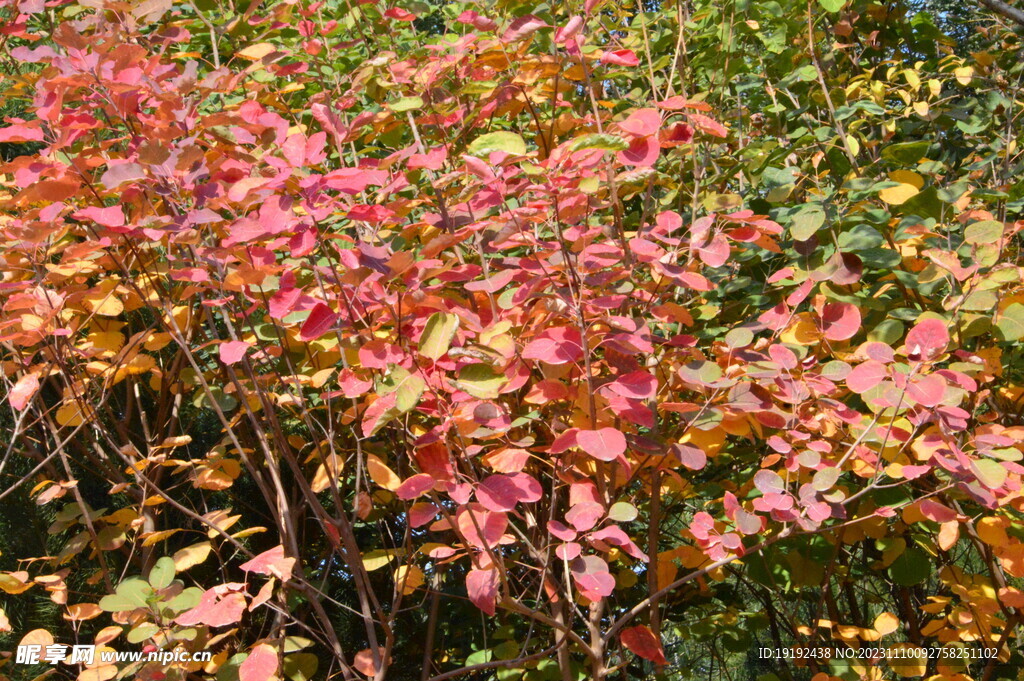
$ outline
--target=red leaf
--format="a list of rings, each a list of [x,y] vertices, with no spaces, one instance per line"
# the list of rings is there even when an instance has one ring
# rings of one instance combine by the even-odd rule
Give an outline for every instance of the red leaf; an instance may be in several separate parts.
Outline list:
[[[920,321],[908,332],[905,343],[908,358],[924,361],[930,360],[941,354],[946,348],[950,339],[946,323],[938,319],[931,318]]]
[[[822,330],[825,338],[835,341],[846,340],[855,336],[861,325],[861,316],[857,307],[850,303],[826,303],[821,313],[821,320]]]
[[[224,364],[231,365],[240,361],[244,356],[251,344],[243,341],[227,341],[221,343],[218,348],[219,358]]]
[[[582,357],[583,351],[581,337],[578,329],[563,326],[550,328],[537,335],[524,349],[522,355],[526,359],[530,359],[543,361],[549,364],[563,364],[576,361]]]
[[[254,558],[240,566],[243,571],[277,577],[285,581],[290,579],[296,559],[285,556],[283,545],[279,545],[254,557]]]
[[[614,428],[607,427],[597,430],[582,430],[578,431],[576,439],[579,447],[595,458],[604,461],[612,461],[624,454],[626,447],[626,441],[624,435]]]
[[[422,473],[413,476],[405,480],[395,491],[396,495],[401,499],[406,500],[414,499],[419,497],[433,489],[435,482],[434,478],[430,475]]]
[[[305,341],[315,340],[329,331],[335,324],[337,320],[337,316],[331,308],[323,303],[317,303],[301,326],[299,336],[300,340]]]
[[[278,656],[275,648],[267,644],[256,645],[239,667],[238,672],[239,681],[266,681],[274,676],[278,668]]]
[[[486,614],[493,616],[496,610],[499,582],[499,578],[496,569],[492,568],[487,570],[471,569],[466,576],[467,593],[470,601]]]
[[[633,653],[658,665],[666,665],[667,663],[661,643],[649,628],[643,625],[639,625],[622,630],[620,638],[623,645]]]
[[[416,17],[416,15],[401,8],[393,7],[384,12],[384,17],[392,18],[401,21],[413,21]]]

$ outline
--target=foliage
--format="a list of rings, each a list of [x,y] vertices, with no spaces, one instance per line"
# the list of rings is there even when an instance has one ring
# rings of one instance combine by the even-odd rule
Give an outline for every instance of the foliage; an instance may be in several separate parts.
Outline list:
[[[9,643],[58,640],[126,649],[215,651],[212,662],[61,666],[68,679],[492,679],[529,681],[615,678],[978,679],[1019,678],[1024,538],[1021,489],[1024,307],[1019,256],[1024,180],[1020,180],[1021,42],[1013,27],[980,12],[961,23],[950,5],[853,0],[539,4],[444,2],[87,2],[4,0],[5,102],[0,230],[4,436],[0,628]],[[758,647],[903,651],[897,659],[758,659]],[[997,657],[923,656],[936,646]],[[5,661],[7,679],[44,672]]]

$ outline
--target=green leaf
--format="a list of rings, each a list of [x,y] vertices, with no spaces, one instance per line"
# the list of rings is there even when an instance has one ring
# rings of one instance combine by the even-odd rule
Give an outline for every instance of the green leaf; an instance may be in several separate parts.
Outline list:
[[[989,459],[979,459],[971,462],[972,469],[980,482],[987,487],[991,489],[997,489],[1002,486],[1006,479],[1008,474],[1007,470],[1000,462]]]
[[[817,204],[806,204],[800,211],[793,215],[790,232],[794,240],[799,241],[805,241],[815,234],[825,221],[825,214],[821,206]]]
[[[1003,223],[993,220],[986,220],[973,223],[967,226],[964,232],[964,238],[967,243],[972,244],[993,244],[998,242],[1001,238],[1003,234]]]
[[[417,96],[411,97],[404,97],[397,100],[389,105],[393,112],[399,113],[422,108],[424,105],[423,99]]]
[[[841,11],[846,4],[846,0],[819,0],[820,6],[827,11],[833,13]]]
[[[570,151],[577,151],[587,149],[600,149],[610,151],[620,151],[628,148],[628,143],[623,139],[615,135],[607,134],[589,134],[575,138],[570,146]]]
[[[155,589],[161,589],[170,585],[175,576],[176,572],[173,559],[164,555],[157,561],[149,573],[149,583]]]
[[[160,631],[160,627],[154,623],[148,622],[143,622],[136,626],[127,634],[126,639],[129,643],[137,644],[150,638],[155,634]]]
[[[419,401],[425,389],[426,384],[423,378],[418,374],[409,374],[406,371],[407,375],[398,384],[396,388],[396,406],[401,413],[405,413],[414,408]]]
[[[914,142],[907,142],[889,145],[882,150],[881,157],[886,160],[902,165],[910,165],[915,164],[921,160],[926,154],[930,145],[929,141],[916,141]]]
[[[833,487],[838,479],[840,474],[840,469],[836,467],[828,467],[817,471],[812,478],[812,487],[819,492],[823,492],[827,491]]]
[[[526,151],[526,145],[522,137],[515,133],[504,131],[499,131],[482,135],[474,140],[467,149],[467,153],[479,157],[484,157],[495,151],[502,151],[512,155],[524,155]]]
[[[457,388],[479,399],[494,399],[498,397],[500,389],[509,381],[505,375],[496,371],[488,364],[479,363],[466,366],[460,370],[455,384]]]
[[[909,547],[889,566],[890,576],[896,583],[905,586],[913,586],[921,583],[928,577],[932,569],[932,563],[924,552],[914,547]]]
[[[109,612],[121,612],[133,610],[148,606],[147,599],[153,595],[153,590],[149,583],[141,578],[136,577],[127,579],[116,587],[115,592],[100,599],[99,606],[102,610]]]
[[[1012,303],[1003,311],[995,325],[996,335],[999,340],[1004,341],[1016,341],[1024,336],[1024,304],[1018,303]]]
[[[608,518],[616,522],[629,522],[636,519],[638,512],[633,504],[626,502],[615,502],[610,508],[608,512]]]
[[[285,677],[294,681],[308,681],[314,677],[318,667],[318,658],[313,653],[293,653],[284,657],[282,668]]]
[[[436,361],[447,353],[459,325],[459,319],[456,315],[442,312],[432,314],[426,323],[419,342],[419,351],[425,356]]]

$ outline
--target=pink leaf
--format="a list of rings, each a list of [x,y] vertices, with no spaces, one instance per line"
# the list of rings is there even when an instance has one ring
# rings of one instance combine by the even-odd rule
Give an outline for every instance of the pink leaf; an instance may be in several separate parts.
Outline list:
[[[609,390],[624,397],[636,399],[645,399],[654,397],[657,389],[658,383],[656,378],[648,372],[640,370],[623,375],[607,386]]]
[[[582,357],[583,351],[581,337],[578,329],[563,326],[550,328],[537,335],[524,349],[522,355],[526,359],[530,359],[543,361],[549,364],[563,364],[576,361]]]
[[[577,445],[587,453],[597,459],[604,461],[612,461],[624,454],[626,447],[626,441],[624,435],[615,428],[606,427],[598,430],[580,430],[577,434]]]
[[[469,505],[459,512],[456,518],[457,526],[467,543],[478,548],[491,548],[496,547],[504,534],[508,524],[508,518],[504,513],[490,512],[480,505]]]
[[[520,501],[531,502],[537,501],[543,493],[539,483],[530,475],[523,473],[518,473],[511,475],[492,475],[486,478],[476,490],[476,495],[481,504],[489,510],[497,512],[512,511]]]
[[[23,376],[19,379],[9,394],[8,398],[11,405],[15,410],[20,411],[24,410],[41,385],[36,374],[32,373]]]
[[[40,142],[44,140],[43,131],[39,126],[29,127],[25,125],[13,125],[4,128],[0,128],[0,143]]]
[[[413,476],[402,482],[395,490],[396,495],[401,499],[408,500],[418,498],[433,489],[436,480],[429,474],[422,473]]]
[[[201,624],[216,627],[238,623],[246,607],[246,600],[242,593],[235,592],[227,593],[223,598],[219,596],[234,585],[221,585],[212,588],[203,593],[198,604],[191,609],[184,612],[175,619],[176,623],[186,626]]]
[[[286,557],[283,546],[279,545],[254,557],[254,558],[240,566],[243,571],[277,577],[283,581],[287,581],[291,577],[296,558]]]
[[[260,644],[255,646],[239,667],[238,672],[239,681],[266,681],[274,676],[278,668],[278,656],[274,647],[268,644]]]
[[[661,115],[656,109],[650,108],[646,108],[633,111],[626,119],[619,123],[620,130],[631,135],[641,137],[649,137],[657,134],[661,126]]]
[[[222,362],[227,365],[232,365],[240,361],[244,356],[251,344],[243,341],[227,341],[221,343],[218,348],[219,357]]]
[[[930,360],[941,354],[946,348],[950,339],[946,322],[933,318],[920,321],[908,332],[905,343],[908,357],[912,359],[919,359],[924,362]]]
[[[604,507],[600,503],[592,502],[582,502],[572,507],[566,514],[566,519],[577,531],[584,532],[592,529],[605,513]]]
[[[699,130],[713,136],[721,138],[727,137],[727,130],[722,124],[703,114],[689,113],[687,116],[691,124]]]
[[[466,576],[466,583],[467,593],[470,601],[486,614],[491,616],[495,615],[498,594],[499,578],[495,568],[485,570],[471,569]]]
[[[837,341],[846,340],[853,337],[860,328],[861,320],[860,312],[856,306],[850,303],[837,302],[825,304],[821,314],[821,323],[824,336],[829,340]]]
[[[846,380],[847,387],[852,391],[856,393],[861,394],[871,389],[887,377],[888,371],[884,365],[874,360],[869,360],[857,366],[847,375]]]
[[[692,470],[701,470],[707,465],[707,456],[705,452],[698,447],[685,443],[676,443],[671,448],[673,453],[683,466]]]
[[[337,321],[337,316],[331,308],[323,303],[317,303],[301,326],[299,334],[300,340],[305,341],[315,340],[325,334],[334,327]]]
[[[640,657],[653,662],[658,666],[667,664],[661,643],[651,630],[642,624],[622,630],[620,639],[624,647]]]
[[[439,508],[432,503],[420,502],[412,505],[409,510],[409,523],[411,527],[415,528],[423,526],[434,519],[437,516]]]
[[[376,676],[378,669],[378,665],[374,658],[374,654],[372,650],[368,648],[360,651],[354,656],[353,667],[358,671],[368,677],[372,677]],[[385,653],[385,647],[379,646],[377,650],[377,656],[378,660],[383,660]]]
[[[932,407],[936,406],[941,402],[945,395],[947,384],[945,380],[940,376],[932,374],[932,375],[915,377],[907,388],[907,396],[920,405],[927,407]]]
[[[90,207],[74,212],[74,218],[82,220],[89,220],[103,226],[113,228],[120,227],[125,225],[125,217],[120,206],[112,206],[104,208],[94,207]]]
[[[532,14],[528,14],[514,20],[505,31],[502,37],[503,42],[514,42],[530,35],[541,28],[550,26],[538,17]]]
[[[619,49],[621,50],[605,51],[601,57],[601,62],[607,64],[630,67],[639,65],[639,60],[634,52],[628,49]]]

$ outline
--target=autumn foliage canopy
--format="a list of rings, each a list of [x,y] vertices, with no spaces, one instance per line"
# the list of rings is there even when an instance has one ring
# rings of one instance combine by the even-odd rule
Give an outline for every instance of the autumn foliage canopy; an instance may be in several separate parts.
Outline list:
[[[1019,254],[1024,185],[1020,179],[1021,43],[1010,18],[977,12],[957,25],[940,3],[810,2],[500,2],[3,0],[0,201],[0,529],[0,644],[87,643],[113,649],[213,651],[210,662],[19,666],[0,656],[0,679],[29,679],[47,670],[80,681],[383,679],[810,679],[1016,679],[1024,661],[1015,643],[1024,603],[1023,287]],[[758,660],[759,646],[901,649],[899,659]],[[997,651],[988,658],[924,656],[934,648]]]

